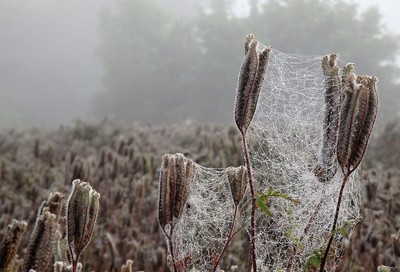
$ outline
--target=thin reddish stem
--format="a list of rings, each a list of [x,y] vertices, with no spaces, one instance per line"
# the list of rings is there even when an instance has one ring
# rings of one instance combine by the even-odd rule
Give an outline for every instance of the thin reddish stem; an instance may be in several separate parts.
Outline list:
[[[331,236],[328,242],[323,258],[321,262],[320,272],[324,272],[325,263],[328,256],[329,251],[335,235],[334,234],[335,229],[336,231],[336,226],[339,214],[342,197],[345,185],[349,177],[350,173],[348,173],[344,175],[342,183],[340,190],[336,208],[336,211],[333,223],[331,232]]]
[[[173,227],[171,226],[170,234],[167,233],[163,227],[162,228],[163,231],[167,237],[169,246],[169,248],[171,255],[174,271],[174,272],[178,272],[178,270],[176,264],[174,253],[173,246],[172,236],[173,232]]]
[[[247,144],[246,136],[246,132],[243,132],[242,135],[243,148],[244,152],[247,169],[247,171],[249,179],[249,183],[251,198],[251,212],[250,233],[250,251],[251,259],[253,270],[253,272],[257,272],[256,258],[255,247],[255,214],[256,202],[255,193],[252,176],[252,170],[251,163],[248,151]]]

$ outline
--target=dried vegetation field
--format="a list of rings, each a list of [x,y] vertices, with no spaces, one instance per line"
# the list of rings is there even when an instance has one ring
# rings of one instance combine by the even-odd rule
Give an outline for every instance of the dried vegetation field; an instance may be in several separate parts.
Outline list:
[[[77,121],[74,125],[53,130],[8,130],[0,132],[0,242],[7,231],[7,227],[14,219],[27,221],[27,230],[18,249],[18,258],[22,260],[42,202],[46,200],[51,192],[61,192],[66,198],[70,192],[72,180],[79,179],[89,182],[100,195],[100,210],[92,239],[80,259],[84,271],[119,271],[128,259],[134,260],[133,270],[156,271],[167,271],[167,248],[165,238],[159,226],[157,218],[158,192],[158,172],[163,154],[181,152],[202,166],[222,168],[243,165],[240,134],[234,126],[228,126],[183,124],[160,127],[145,125],[126,126],[106,120],[96,124]],[[363,188],[363,221],[356,227],[342,263],[342,271],[376,271],[376,267],[381,264],[396,266],[400,255],[400,235],[396,233],[400,227],[400,119],[388,124],[382,134],[373,138],[362,168]],[[244,268],[246,258],[237,253],[247,246],[245,234],[240,234],[229,251],[222,264],[222,268],[226,269],[235,263]]]

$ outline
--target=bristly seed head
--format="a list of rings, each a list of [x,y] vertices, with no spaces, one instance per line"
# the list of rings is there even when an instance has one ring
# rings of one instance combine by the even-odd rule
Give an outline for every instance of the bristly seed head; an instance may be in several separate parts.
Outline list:
[[[27,227],[27,223],[23,221],[18,221],[14,219],[12,224],[8,225],[8,229],[2,240],[0,244],[0,271],[9,271],[17,255],[18,248],[23,235],[26,231]]]
[[[242,200],[247,187],[247,172],[245,167],[243,166],[239,166],[241,167],[228,167],[226,170],[227,177],[231,191],[232,196],[235,206],[238,206],[241,200]]]
[[[377,78],[373,76],[357,76],[353,73],[354,65],[350,64],[345,66],[342,78],[343,96],[341,112],[339,134],[338,138],[337,153],[338,162],[342,169],[344,175],[349,175],[357,168],[363,158],[374,123],[376,118],[378,106],[378,98],[376,86]]]
[[[167,154],[163,156],[163,162],[160,171],[160,188],[159,211],[159,221],[161,226],[163,227],[168,224],[174,224],[174,218],[177,219],[180,217],[188,197],[190,184],[194,178],[195,170],[195,165],[193,161],[185,158],[182,154]]]
[[[93,189],[89,184],[78,179],[73,181],[73,187],[67,203],[67,237],[70,254],[72,261],[76,263],[85,247],[87,246],[93,233],[94,226],[98,216],[99,206],[100,194]]]
[[[336,173],[338,168],[336,152],[337,142],[337,137],[339,125],[340,103],[340,86],[339,69],[336,63],[338,56],[337,54],[332,54],[322,57],[321,65],[325,78],[325,113],[323,125],[323,136],[321,150],[319,160],[314,169],[314,173],[320,182],[326,182],[332,179]]]
[[[194,181],[196,165],[192,160],[185,158],[183,154],[178,153],[176,154],[165,154],[162,159],[163,160],[160,172],[160,189],[158,217],[159,223],[163,229],[167,224],[174,225],[181,215],[183,211],[189,195],[190,184]]]
[[[31,270],[46,271],[47,268],[51,266],[52,256],[53,242],[55,234],[57,227],[56,216],[48,211],[48,209],[44,209],[42,214],[37,217],[34,229],[28,244],[27,250],[25,254],[24,261],[24,265],[23,271],[27,272]]]
[[[249,34],[246,38],[245,45],[245,57],[242,64],[238,80],[235,107],[235,121],[242,134],[245,134],[249,126],[255,112],[259,95],[266,71],[271,47],[266,48],[259,52],[258,43],[253,34]]]

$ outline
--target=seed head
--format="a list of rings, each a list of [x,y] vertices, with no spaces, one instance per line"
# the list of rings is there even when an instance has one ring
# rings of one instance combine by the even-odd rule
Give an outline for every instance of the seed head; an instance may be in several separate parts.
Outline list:
[[[243,166],[239,166],[241,167],[228,167],[226,170],[227,178],[229,182],[230,187],[232,196],[235,206],[238,206],[243,197],[246,190],[247,184],[247,172],[245,167]]]
[[[71,258],[73,262],[77,262],[83,250],[88,244],[93,233],[94,226],[98,215],[100,194],[93,189],[89,184],[78,179],[73,181],[73,187],[67,203],[67,239]]]
[[[48,211],[48,209],[44,209],[42,214],[37,217],[34,229],[27,248],[24,259],[24,267],[23,271],[30,271],[31,269],[39,271],[46,271],[46,268],[51,266],[52,256],[52,247],[55,234],[57,227],[56,216]]]
[[[319,181],[324,182],[331,180],[336,173],[338,168],[336,152],[337,142],[337,136],[339,125],[340,103],[340,86],[339,69],[336,63],[337,54],[330,54],[332,55],[327,55],[322,58],[321,65],[325,78],[325,111],[323,125],[323,137],[321,150],[319,160],[314,170],[315,175]]]
[[[177,153],[179,154],[168,154],[164,155],[162,165],[160,171],[160,185],[159,208],[159,212],[158,216],[159,222],[162,228],[169,224],[175,224],[176,220],[179,219],[184,209],[189,193],[190,186],[194,179],[196,165],[192,160],[185,158],[183,154]]]
[[[356,76],[353,72],[354,65],[345,65],[344,73],[342,78],[343,94],[344,98],[342,103],[338,141],[337,152],[338,161],[344,174],[348,175],[356,169],[360,163],[365,152],[372,129],[376,118],[378,105],[378,99],[376,86],[377,78],[373,76]]]
[[[12,224],[8,225],[7,233],[4,236],[0,245],[0,271],[9,271],[12,264],[15,259],[19,245],[24,233],[26,232],[27,224],[26,222],[22,221],[13,220]]]
[[[246,37],[245,48],[245,57],[242,64],[238,80],[235,107],[235,121],[242,134],[244,134],[249,126],[255,112],[259,95],[266,71],[271,47],[266,48],[259,52],[258,43],[253,34],[251,34]]]

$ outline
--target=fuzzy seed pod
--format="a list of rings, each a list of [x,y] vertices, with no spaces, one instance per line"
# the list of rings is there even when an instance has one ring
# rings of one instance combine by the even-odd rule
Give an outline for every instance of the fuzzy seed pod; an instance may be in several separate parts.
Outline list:
[[[45,201],[43,201],[39,209],[39,214],[37,215],[40,215],[46,210],[55,215],[56,215],[57,222],[62,209],[62,200],[64,199],[64,195],[62,193],[58,192],[52,192],[54,193],[50,193],[48,199]]]
[[[179,219],[184,209],[189,193],[190,185],[193,181],[195,176],[195,171],[196,165],[192,160],[185,158],[183,154],[177,153],[179,154],[167,154],[163,156],[163,160],[160,172],[160,182],[159,211],[158,215],[159,223],[163,229],[167,224],[175,224],[177,219]]]
[[[235,114],[235,121],[242,134],[244,134],[249,126],[255,112],[259,95],[266,71],[271,47],[266,48],[260,52],[258,52],[258,42],[252,34],[246,36],[245,49],[246,54],[242,64],[238,80],[237,93],[236,91]]]
[[[133,272],[133,263],[135,263],[131,260],[127,260],[125,266],[124,264],[121,268],[121,272]]]
[[[54,265],[54,272],[72,272],[72,266],[67,263],[63,262],[55,262]],[[82,269],[82,264],[80,263],[78,263],[76,270],[76,272],[80,272]]]
[[[92,188],[89,183],[78,180],[73,180],[73,187],[67,203],[67,238],[70,256],[73,264],[78,262],[78,260],[82,252],[89,242],[93,233],[94,226],[98,215],[100,194],[93,189]]]
[[[245,167],[243,166],[239,166],[241,167],[228,167],[226,170],[227,177],[231,191],[232,196],[235,206],[238,206],[243,197],[247,187],[247,172]]]
[[[323,137],[321,150],[319,160],[314,170],[314,173],[320,182],[326,182],[332,179],[336,173],[338,168],[336,152],[337,142],[337,137],[339,126],[340,102],[340,86],[339,69],[336,63],[337,54],[330,54],[332,55],[327,55],[322,58],[321,65],[325,78],[325,114],[323,124]]]
[[[12,224],[8,225],[7,233],[4,236],[0,245],[0,272],[10,271],[10,269],[17,255],[17,251],[21,240],[24,233],[26,232],[27,224],[26,222],[22,221],[13,220]]]
[[[57,262],[68,262],[68,244],[66,239],[62,237],[61,231],[57,230],[56,231],[53,246],[53,253],[54,261]]]
[[[352,70],[354,65],[348,69],[344,69],[343,83],[343,94],[344,98],[342,104],[339,133],[338,139],[337,154],[338,161],[343,171],[344,175],[348,175],[356,169],[362,160],[376,118],[378,105],[378,99],[376,87],[377,78],[373,76],[355,76]]]
[[[37,217],[34,229],[27,248],[24,259],[24,267],[23,271],[29,272],[32,269],[38,272],[44,271],[51,266],[52,256],[52,247],[55,234],[57,227],[56,216],[45,209],[42,214]]]

